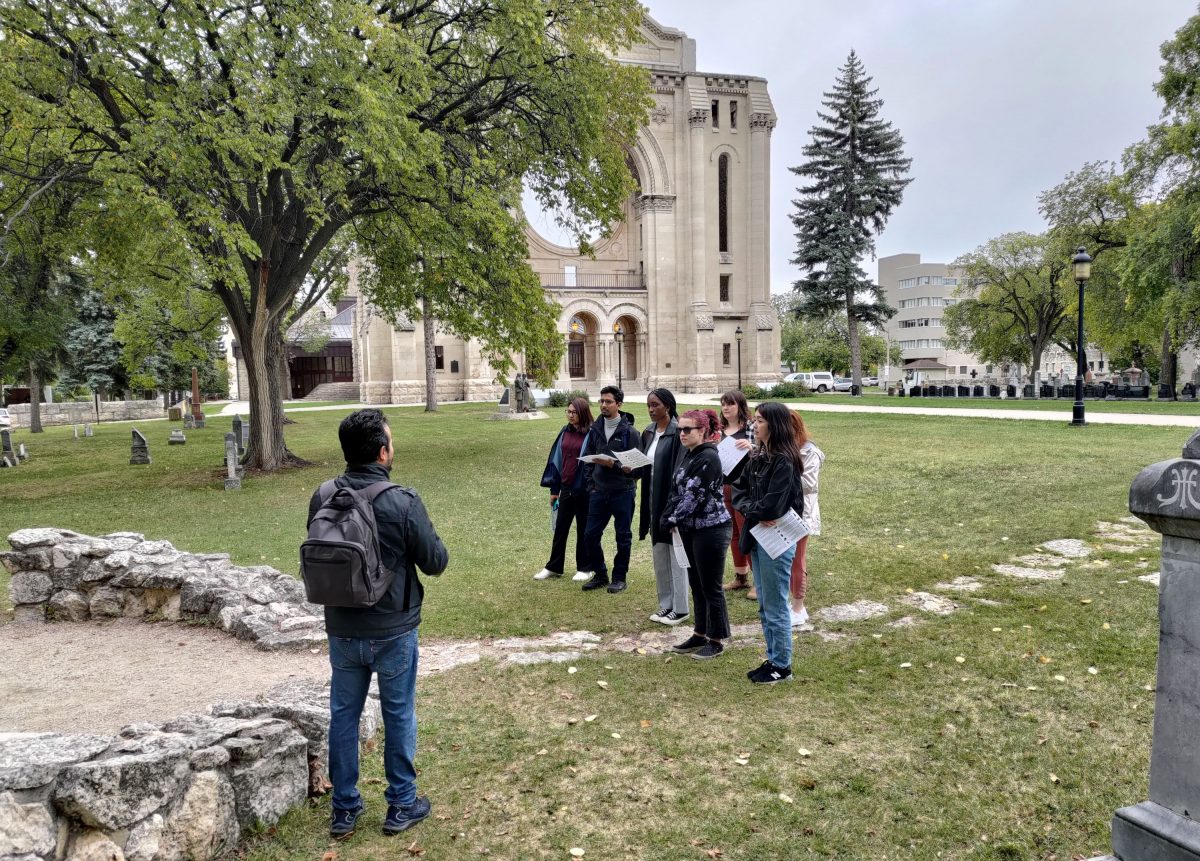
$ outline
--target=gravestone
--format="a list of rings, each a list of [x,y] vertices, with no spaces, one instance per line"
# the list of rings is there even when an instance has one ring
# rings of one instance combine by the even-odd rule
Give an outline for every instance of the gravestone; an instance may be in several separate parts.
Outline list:
[[[1183,386],[1180,400],[1187,402],[1196,402],[1196,387],[1193,383],[1189,382]]]
[[[193,423],[196,428],[205,428],[205,418],[200,405],[201,403],[198,378],[198,368],[192,367],[192,382],[190,403]]]
[[[14,467],[18,465],[18,457],[12,446],[11,437],[11,433],[7,428],[0,431],[0,467]]]
[[[74,441],[78,441],[80,437],[79,436],[79,427],[76,423],[73,427],[73,437]]]
[[[498,412],[503,413],[509,413],[511,409],[510,389],[506,387],[503,392],[498,405]]]
[[[1198,861],[1200,857],[1200,747],[1195,742],[1195,727],[1200,724],[1200,702],[1195,695],[1200,662],[1194,643],[1200,642],[1200,488],[1196,487],[1200,469],[1200,430],[1192,434],[1179,458],[1147,466],[1134,480],[1129,495],[1129,510],[1162,536],[1159,600],[1160,633],[1155,706],[1150,765],[1149,800],[1117,810],[1112,821],[1112,843],[1115,857],[1121,861]]]
[[[172,429],[168,441],[168,445],[182,445],[186,444],[186,437],[182,429]]]
[[[235,414],[232,424],[232,432],[235,438],[237,453],[239,459],[245,455],[245,438],[243,434],[243,422],[239,414]]]
[[[190,412],[185,413],[183,420],[183,429],[195,429],[195,424],[193,416]]]
[[[238,473],[238,466],[237,443],[234,432],[225,433],[225,452],[227,473],[224,483],[224,490],[230,490],[241,489],[241,478]]]
[[[84,428],[84,434],[85,438],[89,438],[93,437],[93,429],[91,423],[85,423]]]
[[[136,429],[132,429],[132,437],[130,465],[140,465],[149,464],[152,462],[146,438]]]
[[[24,443],[20,443],[17,452],[19,460],[23,462],[29,460],[29,455],[27,451],[26,447]]]

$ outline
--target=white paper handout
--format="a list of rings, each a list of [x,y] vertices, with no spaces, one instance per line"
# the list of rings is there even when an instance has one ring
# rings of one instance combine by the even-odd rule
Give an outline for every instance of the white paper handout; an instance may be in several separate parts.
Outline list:
[[[736,465],[749,453],[749,449],[739,449],[736,444],[738,440],[732,436],[725,436],[717,446],[717,450],[719,455],[723,474],[728,476]]]
[[[619,460],[622,465],[634,469],[651,465],[653,461],[637,448],[626,451],[618,452],[614,452],[615,457]]]
[[[809,533],[809,526],[790,508],[787,513],[775,521],[774,525],[770,526],[760,523],[751,528],[751,532],[762,549],[773,559],[777,559],[790,547],[794,548],[798,541]]]
[[[579,461],[586,463],[595,463],[601,460],[606,461],[614,459],[606,455],[583,455],[578,458]]]
[[[682,569],[686,569],[690,567],[682,540],[678,529],[674,529],[672,535],[673,553],[676,564]]]

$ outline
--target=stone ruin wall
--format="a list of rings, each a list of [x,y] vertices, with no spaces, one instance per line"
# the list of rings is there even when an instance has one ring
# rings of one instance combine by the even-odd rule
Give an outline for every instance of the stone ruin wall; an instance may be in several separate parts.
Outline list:
[[[132,401],[100,401],[99,421],[107,422],[163,418],[166,414],[161,399]],[[97,419],[95,405],[90,402],[74,403],[44,403],[40,405],[39,413],[42,425],[53,425],[95,423]],[[8,407],[14,428],[28,428],[30,424],[30,404],[18,404]]]
[[[187,714],[161,724],[131,723],[114,738],[87,734],[0,733],[0,859],[6,861],[188,861],[213,858],[234,848],[248,829],[275,823],[288,809],[328,790],[325,778],[329,705],[328,683],[309,681],[283,683],[255,700],[211,704],[206,714]],[[308,648],[326,642],[320,608],[304,602],[303,586],[295,579],[266,566],[233,566],[225,554],[184,554],[164,541],[145,541],[141,534],[121,533],[92,537],[61,529],[25,529],[8,536],[12,551],[0,553],[0,560],[12,574],[10,589],[18,623],[118,617],[207,621],[263,649]],[[381,721],[374,689],[359,727],[362,739],[373,737]]]

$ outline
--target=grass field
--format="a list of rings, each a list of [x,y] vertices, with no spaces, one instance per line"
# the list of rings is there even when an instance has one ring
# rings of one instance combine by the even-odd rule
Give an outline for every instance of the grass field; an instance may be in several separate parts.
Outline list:
[[[1048,423],[821,413],[810,416],[811,433],[827,454],[820,491],[825,534],[810,543],[810,608],[869,598],[890,606],[885,618],[833,626],[837,640],[798,636],[795,684],[753,689],[742,675],[763,658],[754,648],[734,648],[710,664],[636,653],[584,657],[572,675],[563,666],[507,667],[488,663],[421,680],[419,701],[421,789],[434,799],[434,819],[395,841],[378,835],[383,809],[379,755],[367,756],[365,790],[373,807],[355,839],[333,847],[342,861],[388,857],[564,858],[578,846],[588,859],[826,858],[1067,859],[1105,852],[1112,810],[1145,798],[1157,637],[1156,592],[1134,576],[1157,568],[1157,543],[1139,555],[1102,551],[1058,582],[1017,581],[991,574],[990,566],[1053,538],[1089,538],[1095,521],[1122,517],[1132,476],[1150,462],[1179,455],[1185,429],[1095,425],[1083,431]],[[417,409],[388,410],[397,442],[396,479],[419,489],[452,555],[447,574],[427,582],[423,638],[482,637],[583,629],[606,633],[650,629],[654,598],[648,546],[635,542],[630,589],[621,595],[582,593],[568,581],[533,582],[549,548],[547,496],[537,483],[558,422],[489,422],[490,406],[467,404],[428,415]],[[307,499],[317,484],[341,468],[335,434],[340,411],[295,414],[287,430],[290,447],[315,465],[270,476],[248,475],[241,493],[222,491],[220,461],[224,419],[189,433],[187,446],[167,448],[165,423],[147,425],[154,464],[128,466],[129,426],[101,426],[95,439],[72,442],[65,429],[14,436],[31,448],[29,463],[0,473],[0,535],[24,526],[56,524],[92,534],[132,528],[191,551],[229,551],[237,562],[295,570]],[[247,859],[317,859],[328,849],[328,802],[294,813],[248,846]],[[949,618],[928,617],[899,603],[899,597],[966,574],[986,583]],[[734,624],[757,619],[751,602],[731,600]],[[906,615],[920,618],[912,626],[890,626]]]
[[[1065,412],[1069,416],[1074,402],[1070,399],[1000,399],[996,398],[890,397],[876,390],[868,389],[861,397],[853,398],[843,393],[829,393],[817,395],[818,403],[847,404],[893,407],[935,407],[963,409],[1003,409]],[[1200,402],[1123,400],[1117,401],[1085,400],[1085,412],[1196,416],[1200,424]]]

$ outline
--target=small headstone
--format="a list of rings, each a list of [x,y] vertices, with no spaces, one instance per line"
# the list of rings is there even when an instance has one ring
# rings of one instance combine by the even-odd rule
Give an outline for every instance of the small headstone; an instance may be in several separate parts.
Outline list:
[[[93,429],[91,423],[84,424],[84,435],[87,439],[93,437]]]
[[[79,427],[76,423],[73,427],[73,439],[78,442],[79,439]]]
[[[21,461],[26,461],[30,458],[24,443],[20,443],[18,447],[18,456]]]
[[[227,475],[224,481],[225,490],[241,489],[241,479],[238,473],[238,464],[237,445],[235,434],[231,432],[225,434],[225,444]]]
[[[8,429],[0,430],[0,452],[11,455],[15,458],[15,454],[11,440],[11,433]]]
[[[183,422],[183,429],[194,429],[196,425],[193,417],[190,412],[184,415]]]
[[[182,445],[186,444],[186,437],[182,429],[176,429],[171,430],[167,445]]]
[[[239,414],[235,414],[232,424],[232,432],[235,438],[237,449],[238,458],[244,457],[245,452],[245,437],[243,436],[244,428],[243,422]]]
[[[511,409],[510,389],[506,387],[500,399],[498,407],[498,412],[503,413],[508,413]]]
[[[182,410],[180,406],[176,405],[168,408],[168,421],[180,421],[182,418]]]
[[[130,465],[137,465],[148,464],[152,463],[146,438],[136,429],[132,429],[132,436]]]

